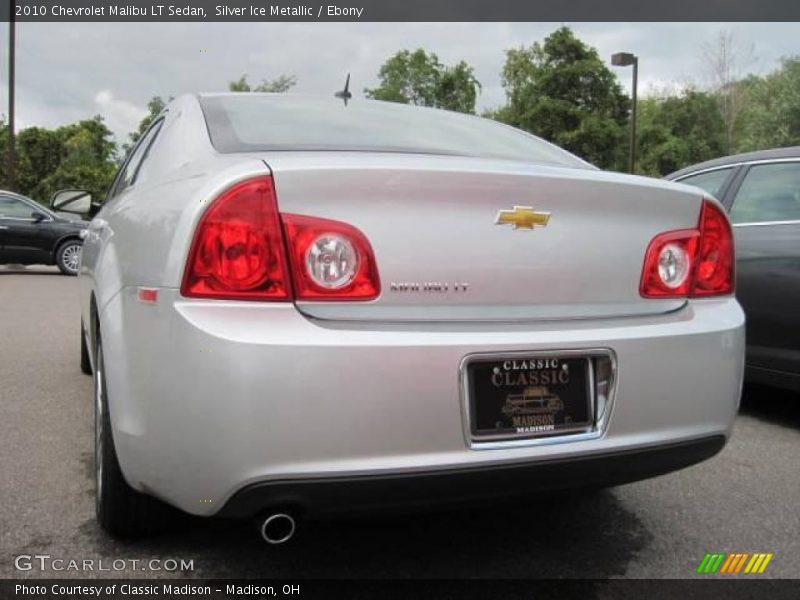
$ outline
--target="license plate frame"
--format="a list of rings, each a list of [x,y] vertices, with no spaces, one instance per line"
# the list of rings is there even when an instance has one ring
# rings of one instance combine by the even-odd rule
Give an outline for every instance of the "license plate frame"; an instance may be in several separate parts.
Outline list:
[[[595,377],[595,358],[613,359],[610,350],[563,350],[472,354],[463,359],[460,367],[465,433],[472,447],[536,444],[594,438],[599,430],[597,411]],[[567,384],[562,383],[539,385],[535,377],[518,380],[512,377],[510,386],[504,378],[494,397],[487,399],[486,382],[476,385],[476,377],[485,376],[488,368],[493,376],[496,367],[500,367],[503,378],[508,373],[539,373],[541,377],[542,366],[549,361],[545,370],[552,370],[553,360],[558,361],[557,368],[562,368],[565,363],[573,374],[579,367],[581,375]],[[502,426],[486,427],[486,412],[502,419]],[[567,416],[580,417],[578,421],[564,422]],[[532,396],[529,387],[548,388],[535,390]],[[497,410],[500,403],[505,410],[502,414]],[[527,418],[514,420],[514,416]],[[546,417],[551,414],[552,418],[549,422]],[[486,403],[493,405],[487,409]]]

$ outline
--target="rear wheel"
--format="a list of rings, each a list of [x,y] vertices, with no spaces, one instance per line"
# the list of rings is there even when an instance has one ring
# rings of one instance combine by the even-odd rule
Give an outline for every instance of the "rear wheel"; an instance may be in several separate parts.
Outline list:
[[[102,345],[98,336],[98,340],[95,358],[94,396],[95,412],[95,454],[96,516],[101,527],[111,535],[117,537],[136,537],[156,531],[163,525],[167,512],[166,507],[157,500],[138,492],[129,486],[122,473],[115,450],[110,419]]]
[[[78,240],[68,240],[60,245],[56,252],[56,264],[61,272],[67,275],[77,275],[79,270],[82,250],[82,243]]]

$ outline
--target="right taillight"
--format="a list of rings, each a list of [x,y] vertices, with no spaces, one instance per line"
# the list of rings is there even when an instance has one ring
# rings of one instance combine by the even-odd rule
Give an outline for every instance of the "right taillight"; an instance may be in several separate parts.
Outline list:
[[[717,205],[705,199],[701,212],[700,223],[700,237],[694,275],[694,284],[691,296],[696,297],[730,294],[734,292],[734,276],[735,262],[733,237],[731,228],[728,218]]]
[[[651,241],[646,252],[640,290],[641,296],[649,298],[700,297],[731,294],[734,290],[734,249],[732,232],[727,217],[715,203],[704,199],[697,229],[673,231],[660,234]]]

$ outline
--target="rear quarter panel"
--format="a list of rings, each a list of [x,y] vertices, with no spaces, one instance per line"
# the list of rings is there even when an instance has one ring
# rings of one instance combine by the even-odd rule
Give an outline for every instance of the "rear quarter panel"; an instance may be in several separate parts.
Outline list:
[[[184,97],[171,104],[165,116],[165,122],[138,175],[135,184],[113,198],[109,198],[90,224],[90,233],[85,242],[81,280],[81,298],[84,322],[89,323],[91,295],[95,295],[99,313],[124,287],[135,286],[178,288],[184,264],[195,226],[206,207],[223,189],[243,179],[268,173],[267,166],[258,158],[235,155],[222,156],[216,153],[210,143],[200,107],[194,97]]]

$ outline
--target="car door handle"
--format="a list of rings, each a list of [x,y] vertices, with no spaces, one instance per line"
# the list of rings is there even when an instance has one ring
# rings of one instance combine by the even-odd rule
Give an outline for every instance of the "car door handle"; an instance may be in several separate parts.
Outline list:
[[[0,225],[0,230],[6,230],[10,227],[4,225]]]

